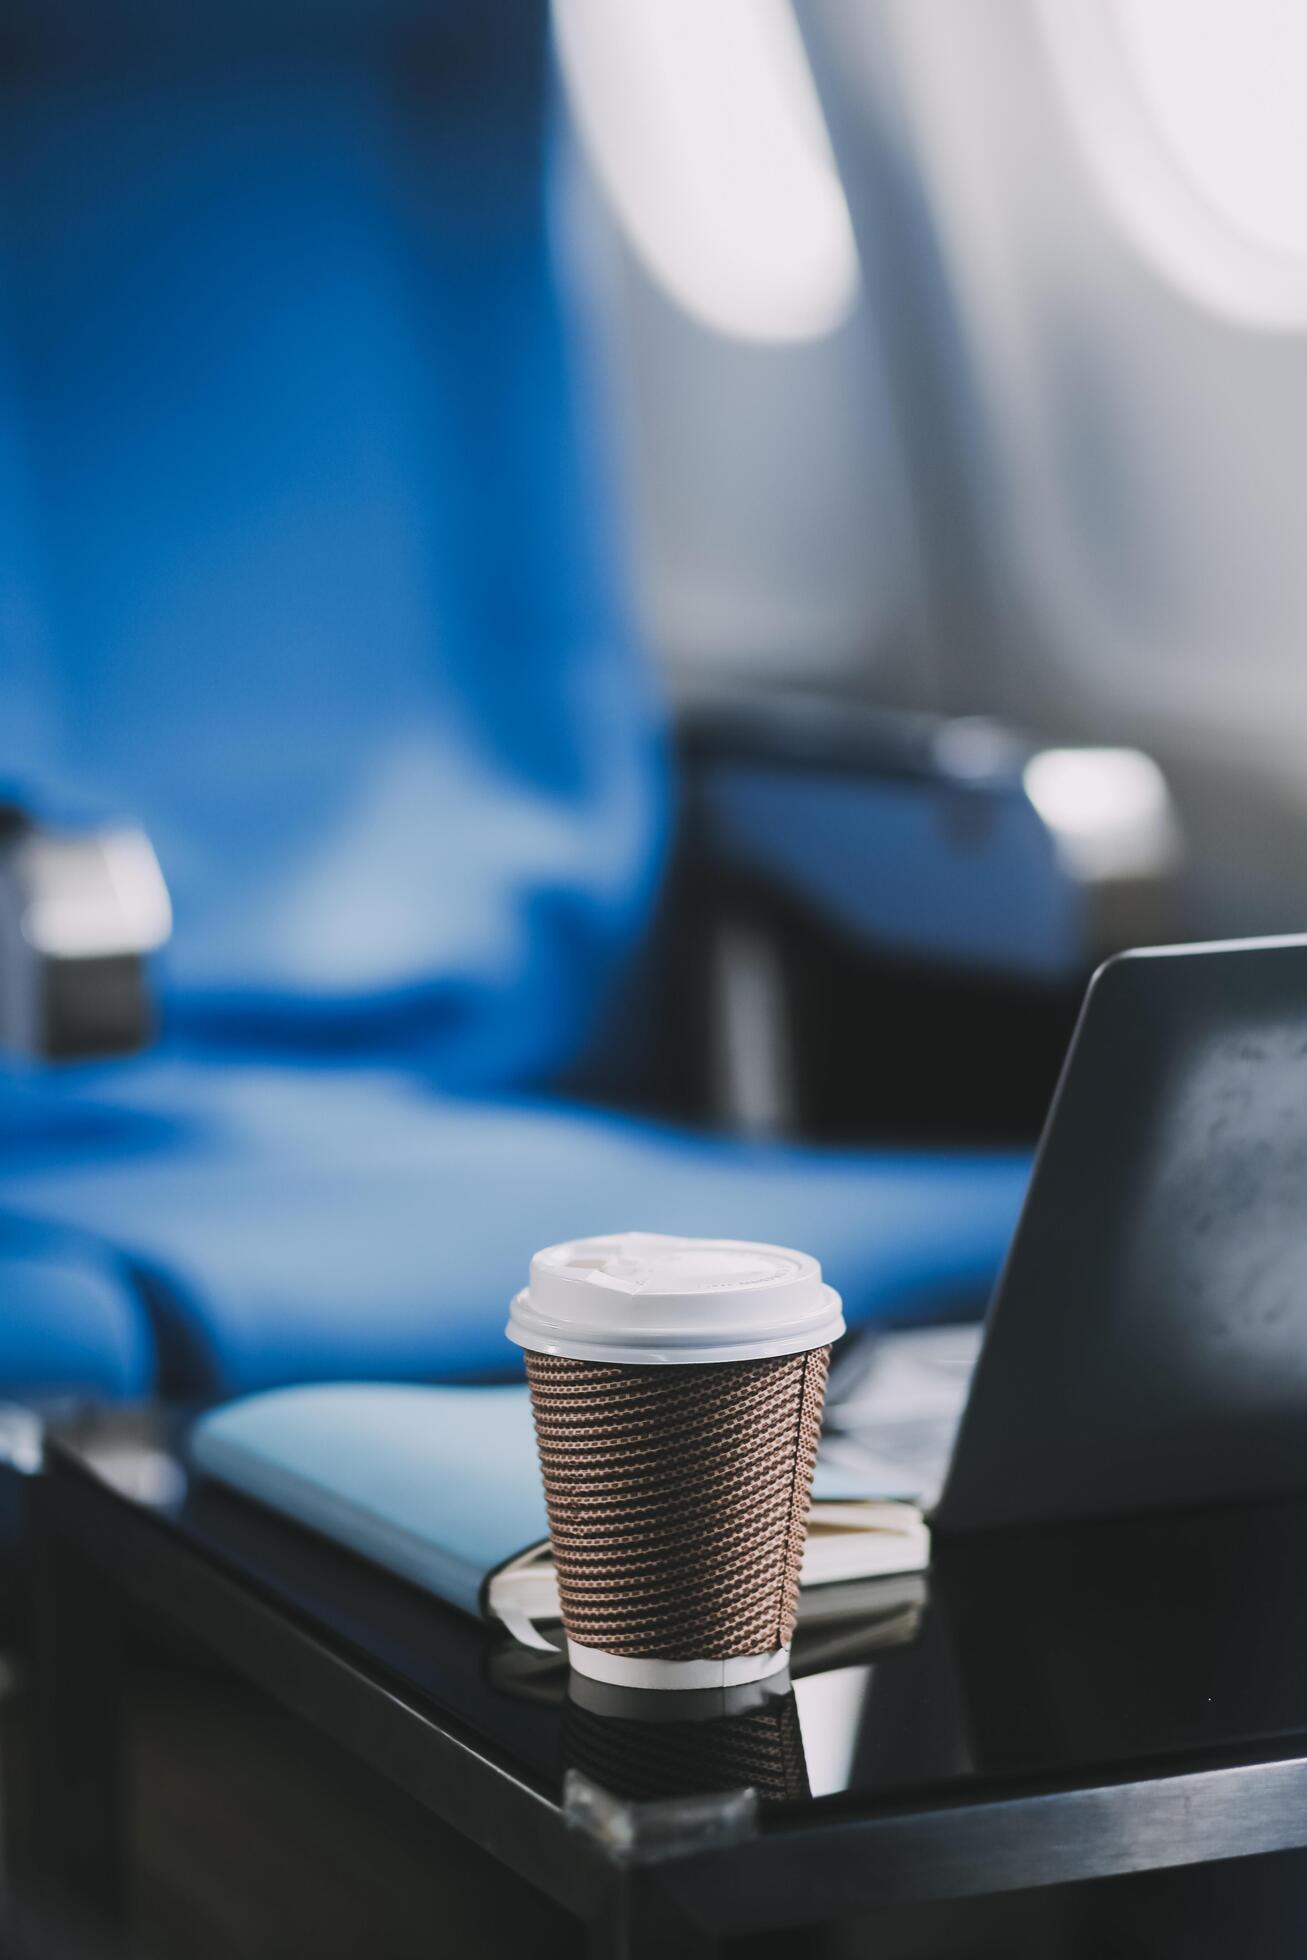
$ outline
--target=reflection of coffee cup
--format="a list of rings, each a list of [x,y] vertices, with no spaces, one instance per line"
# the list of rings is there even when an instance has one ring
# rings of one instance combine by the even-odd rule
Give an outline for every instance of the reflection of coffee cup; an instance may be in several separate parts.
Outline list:
[[[643,1688],[698,1689],[758,1680],[785,1666],[792,1632],[831,1342],[844,1330],[839,1299],[808,1255],[768,1245],[628,1233],[550,1247],[533,1258],[529,1286],[514,1299],[508,1333],[525,1351],[562,1609],[572,1667],[598,1680]]]
[[[564,1763],[612,1795],[629,1802],[648,1802],[753,1788],[762,1802],[798,1802],[810,1794],[796,1699],[784,1673],[732,1689],[662,1693],[615,1687],[573,1674],[564,1715]]]

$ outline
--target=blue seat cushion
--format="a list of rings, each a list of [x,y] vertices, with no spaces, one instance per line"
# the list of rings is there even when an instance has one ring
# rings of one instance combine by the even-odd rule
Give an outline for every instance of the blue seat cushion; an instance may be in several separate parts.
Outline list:
[[[111,1252],[78,1236],[0,1217],[0,1394],[9,1397],[44,1397],[69,1394],[116,1398],[148,1394],[155,1382],[155,1357],[149,1317],[127,1270]]]
[[[518,1358],[502,1336],[507,1307],[537,1246],[581,1234],[629,1228],[761,1238],[801,1245],[819,1254],[854,1323],[980,1312],[1014,1223],[1028,1172],[1026,1156],[830,1150],[727,1142],[594,1110],[518,1099],[461,1099],[375,1069],[242,1065],[158,1055],[138,1063],[28,1079],[26,1148],[0,1155],[0,1200],[10,1212],[78,1228],[127,1264],[153,1308],[167,1388],[233,1392],[307,1379],[465,1377],[515,1374]]]

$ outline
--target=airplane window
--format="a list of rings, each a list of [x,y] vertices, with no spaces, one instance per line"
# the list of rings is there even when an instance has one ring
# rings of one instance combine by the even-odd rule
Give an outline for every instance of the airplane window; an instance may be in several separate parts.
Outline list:
[[[1198,298],[1224,312],[1269,328],[1307,323],[1307,120],[1301,109],[1307,78],[1307,10],[1296,0],[1040,0],[1039,13],[1073,124],[1104,188],[1149,256]]]
[[[858,262],[850,221],[799,30],[787,0],[556,0],[554,20],[561,65],[577,125],[602,187],[647,269],[688,313],[721,333],[757,341],[791,342],[817,338],[834,330],[849,313],[858,289]]]
[[[1297,0],[1113,0],[1112,10],[1143,95],[1175,157],[1211,206],[1252,240],[1280,253],[1307,254],[1307,118],[1303,108],[1307,83],[1307,9]]]

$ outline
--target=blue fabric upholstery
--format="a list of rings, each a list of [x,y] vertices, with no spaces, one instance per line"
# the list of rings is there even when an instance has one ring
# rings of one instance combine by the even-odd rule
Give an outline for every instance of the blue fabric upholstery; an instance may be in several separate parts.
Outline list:
[[[83,1121],[95,1110],[82,1150],[57,1142],[3,1179],[7,1201],[30,1216],[70,1223],[118,1248],[154,1306],[168,1378],[230,1391],[312,1378],[410,1378],[516,1373],[520,1359],[502,1337],[508,1304],[539,1244],[617,1227],[772,1239],[814,1247],[854,1322],[979,1312],[1009,1237],[1026,1180],[1025,1157],[832,1151],[726,1142],[590,1111],[522,1100],[475,1101],[439,1094],[399,1075],[343,1068],[223,1067],[160,1057],[53,1078],[40,1087],[41,1101],[64,1100]]]
[[[103,1248],[62,1231],[35,1229],[29,1221],[0,1218],[0,1395],[44,1397],[78,1393],[112,1397],[148,1394],[155,1381],[154,1345],[147,1314],[124,1265]]]
[[[1020,1163],[747,1149],[521,1099],[574,1059],[635,945],[658,879],[668,800],[661,719],[622,614],[608,494],[548,235],[545,9],[501,0],[99,6],[91,0],[0,0],[0,18],[22,18],[0,78],[0,774],[48,811],[121,810],[150,830],[175,899],[176,933],[163,973],[174,1054],[139,1064],[0,1081],[0,1205],[65,1246],[8,1262],[0,1324],[0,1386],[76,1377],[110,1392],[146,1386],[151,1365],[134,1296],[149,1302],[167,1388],[246,1388],[309,1377],[456,1375],[504,1368],[504,1305],[537,1242],[621,1225],[790,1239],[817,1249],[856,1315],[927,1313],[982,1297],[1009,1232],[1024,1173]]]
[[[481,1086],[547,1075],[574,1052],[648,906],[657,870],[665,792],[659,719],[611,577],[611,507],[550,251],[543,7],[355,8],[353,24],[275,1],[233,15],[198,0],[199,46],[164,9],[132,9],[116,29],[101,7],[66,3],[29,23],[0,84],[0,581],[9,627],[0,687],[0,772],[49,809],[121,810],[146,824],[175,897],[176,932],[165,966],[173,1023],[397,1046],[447,1080]]]
[[[978,788],[887,776],[726,763],[704,773],[699,800],[723,864],[791,894],[854,938],[908,959],[1048,982],[1080,976],[1086,959],[1085,894],[1059,863],[1054,839],[1032,807],[1019,780]]]

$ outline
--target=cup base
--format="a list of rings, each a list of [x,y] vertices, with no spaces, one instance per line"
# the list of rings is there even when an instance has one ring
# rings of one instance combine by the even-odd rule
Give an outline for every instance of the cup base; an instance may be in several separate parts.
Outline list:
[[[788,1667],[790,1649],[782,1645],[768,1653],[717,1659],[671,1660],[613,1655],[568,1639],[567,1648],[570,1664],[580,1675],[615,1686],[659,1690],[721,1689],[764,1679]]]

